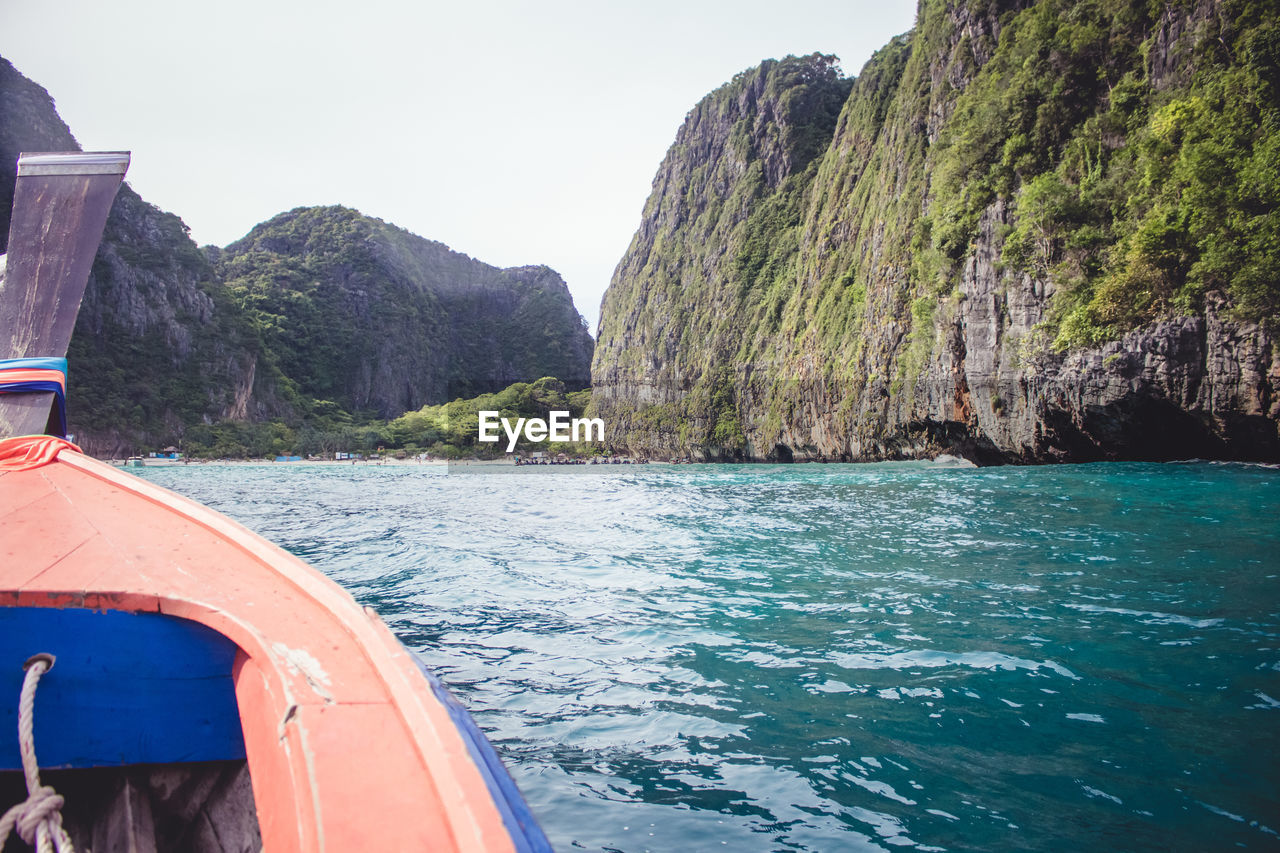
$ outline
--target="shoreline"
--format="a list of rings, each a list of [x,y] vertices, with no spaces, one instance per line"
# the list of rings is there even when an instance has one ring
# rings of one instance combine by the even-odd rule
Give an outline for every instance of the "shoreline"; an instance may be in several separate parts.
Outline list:
[[[792,467],[810,465],[855,465],[891,463],[908,463],[927,464],[939,468],[966,469],[983,467],[964,459],[943,454],[935,458],[887,460],[868,460],[856,462],[843,462],[807,460],[788,463],[770,462],[679,461],[653,460],[642,463],[633,461],[610,463],[516,463],[515,458],[450,460],[440,459],[423,460],[409,459],[350,460],[306,459],[284,462],[267,459],[206,459],[178,460],[145,458],[141,465],[129,464],[121,458],[98,460],[127,471],[134,467],[157,468],[178,468],[191,466],[240,467],[375,467],[384,466],[418,468],[499,468],[578,469],[652,467],[673,467],[732,465]]]
[[[590,462],[567,464],[563,463],[517,464],[514,456],[496,459],[463,459],[459,460],[437,459],[426,460],[389,458],[373,460],[355,460],[303,459],[288,461],[278,461],[271,459],[163,459],[143,458],[140,465],[129,464],[129,460],[116,458],[98,460],[120,468],[143,467],[151,468],[197,466],[258,466],[269,465],[292,466],[347,466],[368,467],[387,466],[410,467],[440,467],[457,466],[480,467],[546,467],[551,468],[568,467],[600,467],[641,464],[633,461],[622,463],[598,463],[594,466]],[[653,461],[645,464],[670,465],[675,463],[661,461]]]

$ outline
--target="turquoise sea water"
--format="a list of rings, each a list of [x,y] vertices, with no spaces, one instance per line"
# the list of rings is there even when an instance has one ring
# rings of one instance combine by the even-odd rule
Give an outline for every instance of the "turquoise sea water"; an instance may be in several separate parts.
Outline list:
[[[1280,471],[1255,466],[1199,463],[962,469],[915,462],[862,465],[513,468],[319,465],[199,466],[142,469],[141,475],[218,508],[311,562],[379,612],[472,711],[504,758],[557,850],[915,850],[1280,849]]]

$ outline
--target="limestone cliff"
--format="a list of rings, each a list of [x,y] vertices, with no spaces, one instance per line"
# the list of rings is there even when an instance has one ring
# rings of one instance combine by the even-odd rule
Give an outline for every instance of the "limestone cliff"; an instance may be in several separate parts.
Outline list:
[[[424,406],[498,390],[514,382],[556,376],[575,389],[588,385],[592,342],[563,279],[547,267],[496,268],[376,219],[342,207],[296,208],[254,228],[246,237],[216,254],[216,266],[231,295],[254,317],[281,372],[306,396],[332,401],[350,411],[371,411],[384,418]]]
[[[261,348],[255,331],[237,307],[225,297],[211,266],[190,238],[180,219],[145,202],[126,185],[118,192],[85,293],[69,351],[69,429],[87,452],[108,457],[181,440],[185,425],[202,421],[272,415],[283,407],[275,399],[275,387],[256,370]],[[19,152],[77,150],[81,147],[58,115],[49,94],[0,58],[0,240],[6,241]]]
[[[70,348],[69,427],[86,451],[102,456],[125,455],[201,436],[195,443],[213,447],[209,424],[280,419],[296,428],[318,418],[350,424],[350,413],[383,417],[552,375],[575,389],[588,385],[593,342],[560,275],[542,265],[499,270],[395,227],[344,208],[297,209],[274,218],[225,249],[196,247],[180,218],[148,204],[126,185],[116,198],[89,281]],[[19,152],[80,149],[47,92],[0,58],[0,241],[6,241]]]
[[[641,452],[714,458],[894,459],[952,450],[981,462],[1200,457],[1280,459],[1280,364],[1274,334],[1280,301],[1280,186],[1276,174],[1280,32],[1263,5],[1243,2],[925,2],[914,30],[885,46],[849,85],[821,55],[766,63],[711,94],[690,113],[660,169],[640,227],[605,296],[593,372],[594,405],[621,443]]]

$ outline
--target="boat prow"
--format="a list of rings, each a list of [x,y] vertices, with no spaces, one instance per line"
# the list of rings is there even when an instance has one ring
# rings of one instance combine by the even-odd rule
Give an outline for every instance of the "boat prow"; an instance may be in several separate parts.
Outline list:
[[[263,843],[268,850],[521,850],[550,849],[484,736],[376,616],[313,568],[215,511],[82,455],[54,438],[0,441],[0,459],[23,451],[39,462],[0,473],[0,523],[5,528],[5,589],[0,592],[0,620],[7,621],[0,660],[12,660],[0,683],[0,695],[16,696],[26,649],[56,654],[59,664],[44,679],[77,708],[52,713],[46,726],[37,715],[36,745],[66,753],[68,737],[111,741],[91,747],[88,762],[115,755],[124,764],[166,764],[186,760],[236,759],[234,739],[226,754],[194,753],[183,735],[168,746],[162,730],[189,731],[193,720],[172,719],[171,707],[186,707],[158,688],[147,660],[169,651],[146,645],[155,634],[141,626],[118,661],[111,692],[134,697],[148,688],[156,693],[144,707],[126,707],[132,719],[113,717],[94,668],[106,665],[92,654],[104,631],[118,631],[122,615],[160,618],[171,633],[226,639],[230,652],[222,705],[235,708]],[[38,649],[25,629],[35,611],[80,618],[76,633],[48,636]],[[207,662],[178,660],[177,671]],[[197,715],[219,704],[211,697]],[[129,754],[145,743],[151,753]],[[102,631],[87,629],[101,619]]]
[[[424,850],[461,851],[547,850],[551,849],[497,755],[466,712],[400,643],[375,614],[308,565],[219,513],[87,456],[62,437],[25,433],[65,432],[66,351],[88,271],[129,155],[72,153],[21,157],[0,307],[0,606],[0,803],[0,849],[13,823],[28,842],[58,834],[61,820],[77,847],[99,850],[276,851]]]

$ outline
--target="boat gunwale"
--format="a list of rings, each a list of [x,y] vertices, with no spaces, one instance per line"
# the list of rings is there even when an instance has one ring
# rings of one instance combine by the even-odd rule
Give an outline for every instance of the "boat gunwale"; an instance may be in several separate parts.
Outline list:
[[[515,841],[494,800],[494,794],[446,708],[431,692],[415,660],[371,607],[361,607],[350,594],[311,566],[230,518],[195,501],[74,451],[62,450],[55,461],[203,528],[273,574],[328,616],[360,648],[404,726],[427,779],[440,804],[455,847],[461,850],[513,849]],[[255,667],[278,686],[287,709],[328,704],[319,694],[310,701],[295,695],[283,670],[291,666],[272,647],[269,634],[245,615],[192,597],[125,589],[117,591],[23,591],[49,569],[72,556],[86,542],[82,542],[5,597],[14,605],[60,607],[75,603],[89,608],[161,613],[191,620],[210,627],[235,643],[249,662],[268,661]],[[306,728],[295,726],[302,748],[310,803],[295,802],[299,824],[311,823],[318,849],[324,849],[324,813],[311,750],[306,747]],[[287,761],[298,788],[298,763],[296,755]],[[60,492],[56,483],[44,478],[54,492]],[[283,733],[288,709],[279,724]],[[296,842],[307,850],[304,836]],[[242,669],[239,660],[236,669],[238,679]]]

